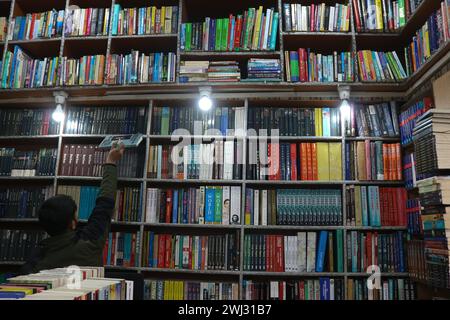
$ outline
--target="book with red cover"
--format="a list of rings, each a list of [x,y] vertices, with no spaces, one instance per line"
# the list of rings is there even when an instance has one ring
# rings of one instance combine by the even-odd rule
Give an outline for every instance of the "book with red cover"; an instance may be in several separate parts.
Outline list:
[[[306,145],[306,151],[307,165],[306,169],[307,175],[307,180],[313,180],[313,175],[312,160],[311,143],[305,143]]]
[[[308,159],[307,154],[307,144],[305,143],[300,143],[300,172],[301,180],[308,180],[308,176],[307,171],[308,166],[307,159]]]
[[[312,173],[311,180],[318,180],[318,169],[317,152],[316,143],[310,143],[311,149],[311,163]]]
[[[165,259],[166,247],[165,249],[166,243],[166,236],[168,236],[164,234],[160,234],[158,238],[158,249],[157,253],[158,255],[157,264],[157,268],[164,268],[165,266]]]
[[[167,223],[171,223],[172,211],[173,197],[173,193],[172,189],[168,189],[166,192],[166,210],[165,222]]]
[[[293,180],[298,180],[297,171],[297,144],[295,143],[291,143],[290,146],[290,158],[291,174],[290,179]]]

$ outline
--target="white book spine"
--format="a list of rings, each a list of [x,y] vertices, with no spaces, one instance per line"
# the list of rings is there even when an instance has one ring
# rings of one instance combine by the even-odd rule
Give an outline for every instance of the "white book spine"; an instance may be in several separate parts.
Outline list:
[[[222,208],[222,224],[227,225],[231,224],[230,223],[230,188],[229,186],[225,186],[224,185],[223,190],[222,201],[223,199]]]
[[[230,224],[240,224],[241,218],[241,190],[239,186],[231,186],[231,206],[230,215],[231,219]]]
[[[264,225],[263,226],[267,225],[268,206],[267,200],[268,196],[268,190],[262,190],[261,205],[261,221],[260,225]]]
[[[316,246],[316,233],[314,232],[308,232],[307,235],[307,248],[306,252],[307,256],[306,261],[306,272],[314,272],[315,270],[315,266]]]
[[[259,225],[259,211],[260,195],[259,197],[260,191],[257,189],[255,189],[254,192],[254,201],[253,220],[253,224],[255,225]]]
[[[225,141],[224,146],[224,156],[223,175],[223,179],[225,179],[229,180],[233,179],[233,173],[234,153],[234,141]]]

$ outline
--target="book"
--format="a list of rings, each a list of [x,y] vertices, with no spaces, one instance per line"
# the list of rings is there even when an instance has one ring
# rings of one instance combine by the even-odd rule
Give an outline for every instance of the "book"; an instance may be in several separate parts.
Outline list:
[[[11,187],[5,187],[0,189],[0,219],[6,218],[7,219],[38,219],[37,211],[45,200],[54,195],[54,191],[53,186],[47,186],[45,187],[27,187],[23,188]]]
[[[109,149],[113,147],[114,146],[119,146],[123,144],[125,148],[137,148],[142,141],[144,137],[144,135],[140,133],[135,133],[137,134],[127,135],[109,135],[104,138],[98,147],[101,149]]]

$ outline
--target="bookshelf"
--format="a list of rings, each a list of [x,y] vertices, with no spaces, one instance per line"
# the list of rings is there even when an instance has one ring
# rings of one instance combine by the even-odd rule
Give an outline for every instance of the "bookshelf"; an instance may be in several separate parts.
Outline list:
[[[403,181],[368,181],[346,180],[344,170],[342,179],[333,181],[266,181],[246,179],[246,160],[247,144],[256,137],[248,136],[234,137],[243,142],[244,158],[242,178],[230,180],[212,180],[194,179],[180,180],[147,178],[149,147],[153,144],[170,144],[173,136],[151,134],[152,115],[155,106],[177,104],[194,105],[199,86],[207,85],[213,87],[213,96],[218,103],[244,107],[246,121],[249,108],[264,105],[276,107],[283,106],[338,106],[337,87],[343,84],[351,86],[353,101],[370,102],[394,100],[402,101],[413,99],[414,89],[425,85],[450,62],[450,43],[446,43],[418,70],[405,80],[398,82],[363,82],[357,76],[354,82],[330,83],[309,82],[301,83],[286,82],[284,50],[298,50],[299,44],[327,53],[337,50],[346,50],[353,54],[362,49],[374,49],[399,50],[409,41],[414,33],[437,7],[437,1],[424,0],[407,21],[404,27],[394,32],[356,32],[353,13],[350,17],[350,30],[346,32],[285,32],[282,15],[280,19],[276,49],[272,51],[206,52],[180,50],[180,33],[133,35],[113,35],[110,27],[107,35],[69,37],[63,36],[47,39],[23,40],[7,40],[0,44],[4,59],[7,50],[18,44],[35,57],[51,56],[77,58],[86,55],[128,54],[133,48],[145,53],[160,51],[176,53],[176,82],[117,85],[55,86],[50,88],[0,89],[0,106],[48,108],[49,103],[53,106],[52,91],[63,90],[69,93],[66,109],[75,106],[90,106],[94,108],[105,106],[141,106],[147,110],[145,139],[142,143],[145,162],[142,176],[134,178],[118,178],[119,186],[140,186],[144,192],[150,187],[229,186],[238,186],[241,190],[241,225],[206,225],[112,221],[112,231],[139,231],[139,247],[142,254],[143,233],[150,230],[178,234],[221,234],[236,231],[240,236],[240,260],[238,270],[193,270],[144,267],[140,258],[137,267],[107,266],[112,269],[125,269],[145,274],[146,278],[230,281],[239,283],[240,297],[244,298],[242,290],[244,280],[251,279],[259,280],[312,277],[334,277],[345,280],[368,277],[365,273],[348,271],[345,262],[343,272],[326,272],[316,273],[243,271],[243,252],[244,236],[248,234],[269,234],[292,235],[299,231],[343,230],[343,236],[352,231],[374,231],[387,232],[406,231],[405,227],[362,227],[345,225],[346,217],[346,187],[359,185],[395,187],[404,185]],[[262,188],[329,188],[341,190],[343,225],[333,226],[244,225],[245,191],[247,187]],[[92,4],[87,0],[44,1],[44,7],[29,0],[0,1],[0,13],[11,18],[25,13],[67,8],[71,5],[78,5],[83,8],[93,7],[111,8],[118,3],[126,7],[173,5],[179,7],[177,31],[183,22],[199,22],[207,16],[223,17],[230,13],[241,12],[251,6],[274,7],[281,14],[283,2],[292,3],[296,1],[271,0],[247,1],[215,4],[213,14],[208,7],[208,0],[158,0],[149,2],[142,0],[102,0]],[[179,83],[179,66],[181,60],[201,60],[208,59],[214,61],[237,60],[241,67],[241,72],[245,74],[244,65],[249,58],[276,58],[282,61],[281,76],[283,80],[278,83]],[[0,181],[8,186],[27,185],[52,185],[55,191],[60,185],[99,185],[100,177],[59,176],[63,144],[69,143],[99,143],[105,135],[99,134],[66,134],[62,125],[58,134],[46,136],[0,136],[0,147],[7,145],[44,143],[55,146],[58,151],[56,175],[48,177],[0,177]],[[342,147],[342,165],[345,163],[345,146],[346,142],[365,141],[400,142],[400,137],[349,137],[342,135],[331,137],[299,136],[279,136],[280,142],[340,142]],[[37,219],[22,219],[6,218],[0,220],[0,228],[36,228]],[[21,266],[19,261],[0,261],[0,269]],[[387,272],[381,276],[408,278],[408,273]],[[190,135],[191,139],[199,138],[212,140],[221,136],[198,136]],[[352,1],[324,0],[326,4],[347,3]],[[344,240],[344,262],[346,257],[347,246]],[[145,195],[140,202],[145,209]],[[316,2],[305,0],[307,4]]]

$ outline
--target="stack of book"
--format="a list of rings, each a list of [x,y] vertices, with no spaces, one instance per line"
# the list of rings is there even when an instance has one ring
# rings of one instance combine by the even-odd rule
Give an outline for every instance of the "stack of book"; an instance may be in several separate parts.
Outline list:
[[[412,239],[408,241],[408,245],[407,249],[408,253],[408,269],[410,276],[412,280],[427,281],[428,277],[425,254],[425,240],[418,238],[420,239]],[[423,233],[420,234],[423,236]]]
[[[193,82],[208,81],[208,75],[209,61],[181,61],[180,64],[179,77],[180,75],[179,82]]]
[[[148,83],[175,82],[176,58],[175,53],[162,53],[164,52],[147,54],[141,53],[137,50],[131,50],[131,54],[113,54],[108,56],[105,68],[106,75],[105,84],[118,84],[120,85],[127,84]]]
[[[389,52],[380,52],[368,50],[359,50],[357,54],[359,70],[359,76],[362,81],[400,81],[408,77],[404,68],[395,51]]]
[[[61,160],[60,173],[61,176],[77,176],[98,177],[102,177],[102,166],[105,162],[109,150],[101,149],[96,145],[80,145],[66,144],[61,147],[63,151]],[[122,158],[117,164],[118,174],[119,177],[135,178],[141,178],[143,170],[143,154],[139,150],[133,149],[126,152]]]
[[[152,223],[196,224],[220,224],[227,225],[240,223],[241,209],[241,189],[237,186],[203,186],[196,188],[163,189],[151,188],[147,188],[146,211],[145,222]]]
[[[188,51],[198,50],[209,51],[271,50],[275,50],[278,33],[279,14],[274,8],[270,8],[265,11],[261,5],[258,9],[254,8],[250,8],[242,14],[235,16],[231,13],[228,18],[219,18],[217,19],[206,17],[204,22],[196,23],[183,23],[181,27],[181,50]]]
[[[416,124],[417,118],[421,116],[421,115],[425,113],[433,107],[433,101],[431,97],[427,97],[415,103],[410,106],[400,114],[399,119],[400,126],[401,140],[402,146],[413,142],[413,130]]]
[[[137,267],[139,264],[139,254],[140,232],[138,231],[136,232],[110,232],[104,247],[103,256],[103,264],[110,266],[133,267]]]
[[[347,220],[346,225],[351,226],[369,226],[373,227],[390,226],[406,226],[407,222],[407,207],[406,209],[407,194],[405,188],[396,188],[373,186],[355,186],[346,186],[346,200]]]
[[[0,261],[7,261],[22,262],[29,257],[35,250],[38,246],[41,241],[47,237],[45,233],[41,231],[17,230],[2,229],[0,232]]]
[[[361,105],[355,104],[351,113],[350,125],[347,136],[350,136],[353,131],[357,137],[398,137],[400,133],[397,111],[397,106],[395,101],[394,101],[377,104]]]
[[[202,111],[198,108],[194,108],[186,106],[176,106],[172,107],[166,106],[154,106],[153,109],[151,131],[151,135],[167,135],[176,134],[178,129],[179,135],[184,135],[185,130],[194,135],[207,135],[232,136],[236,131],[240,131],[244,129],[244,107],[218,106],[209,111]],[[194,125],[200,123],[201,127]]]
[[[448,155],[450,151],[448,144],[450,125],[450,111],[443,109],[431,109],[418,118],[415,126],[413,130],[413,140],[416,158],[416,168],[417,180],[419,180],[433,176],[437,174],[447,174],[450,170],[450,159]]]
[[[285,31],[290,32],[302,31],[319,32],[324,32],[328,31],[333,32],[348,32],[350,26],[351,6],[349,5],[337,3],[333,6],[329,6],[324,3],[318,4],[313,3],[309,5],[304,5],[297,3],[283,3],[284,15]]]
[[[252,58],[248,60],[247,69],[247,76],[246,81],[281,81],[281,64],[279,59],[266,59]]]
[[[327,107],[317,108],[296,108],[253,107],[248,109],[248,126],[249,130],[253,129],[255,134],[259,136],[270,136],[274,135],[274,130],[278,130],[278,136],[321,136],[325,137],[336,136],[340,136],[340,112],[338,108],[331,108]]]
[[[402,180],[402,169],[400,143],[384,143],[381,141],[374,141],[364,140],[366,141],[348,142],[345,146],[346,157],[345,170],[345,175],[347,180]]]
[[[53,186],[48,186],[46,187],[37,187],[15,188],[6,188],[4,187],[0,189],[0,218],[21,219],[38,219],[37,212],[43,202],[48,198],[54,195],[54,191]]]
[[[105,64],[105,55],[93,55],[91,56],[84,56],[80,58],[73,58],[63,57],[61,65],[61,77],[59,83],[66,86],[75,85],[103,85]]]
[[[249,151],[247,169],[247,179],[252,180],[284,180],[288,181],[293,180],[321,180],[325,181],[336,180],[342,180],[342,172],[341,143],[330,143],[326,142],[310,143],[269,143],[252,139],[249,143]]]
[[[425,260],[425,264],[427,272],[427,282],[433,286],[443,288],[450,288],[450,275],[449,271],[450,265],[450,250],[450,212],[449,208],[450,204],[450,198],[448,193],[450,189],[450,181],[448,176],[435,176],[430,178],[422,180],[417,183],[419,190],[420,204],[422,207],[421,214],[421,218],[423,225],[423,229]]]
[[[343,230],[339,229],[335,231],[299,232],[293,236],[254,234],[246,234],[244,237],[244,270],[251,271],[286,272],[343,272],[344,263],[343,258]]]
[[[354,64],[351,52],[343,52],[339,53],[335,51],[330,55],[311,52],[309,48],[307,49],[301,48],[294,51],[285,51],[285,58],[286,80],[289,82],[350,82],[354,81]]]
[[[219,141],[217,140],[211,143],[186,145],[182,147],[170,145],[164,145],[150,146],[149,153],[147,177],[155,179],[202,179],[206,180],[215,179],[220,179],[229,180],[242,178],[243,150],[243,141]]]
[[[8,23],[7,24],[8,19],[5,17],[0,17],[0,40],[1,42],[5,41],[7,37]]]
[[[13,277],[8,278],[7,283],[0,284],[0,298],[11,299],[36,300],[133,300],[133,282],[120,279],[112,279],[104,278],[104,269],[100,267],[80,267],[76,270],[70,268],[59,268],[47,270],[43,270],[38,273]],[[79,277],[74,276],[74,272],[78,272]]]
[[[316,226],[325,225],[342,225],[342,202],[341,191],[336,189],[322,189],[318,190],[292,189],[265,190],[246,188],[245,211],[245,225],[312,225]]]
[[[71,5],[68,9],[66,19],[64,33],[66,37],[87,36],[107,36],[109,32],[110,8],[80,8],[77,6]]]
[[[416,33],[409,46],[405,48],[405,57],[408,74],[411,75],[421,67],[438,49],[447,44],[450,39],[450,3],[447,1],[441,1],[441,8],[431,14],[427,21]]]
[[[239,270],[239,232],[219,235],[187,235],[165,234],[159,234],[152,232],[144,232],[143,246],[142,266],[152,268],[186,269],[193,270]]]
[[[59,122],[53,121],[51,115],[54,110],[48,109],[2,109],[0,112],[0,136],[24,136],[47,135],[55,135],[59,133]]]
[[[405,0],[396,1],[390,0],[377,1],[373,0],[352,0],[356,27],[358,32],[365,31],[394,31],[402,27],[406,24],[407,14],[407,5]]]
[[[115,200],[116,198],[116,204],[112,219],[115,221],[131,221],[136,222],[141,221],[141,215],[140,204],[142,199],[141,196],[141,189],[138,187],[124,187],[117,190]],[[75,202],[78,208],[77,212],[79,220],[88,220],[95,206],[97,197],[99,191],[99,187],[93,186],[82,186],[60,185],[58,187],[58,194],[62,194],[69,195]],[[80,199],[84,199],[81,202]]]
[[[239,287],[238,283],[217,282],[204,282],[180,280],[162,280],[144,279],[144,300],[239,300]]]
[[[64,133],[67,134],[84,135],[95,134],[99,135],[108,134],[125,134],[142,133],[146,132],[146,107],[119,107],[115,106],[111,107],[103,106],[101,108],[79,107],[69,107],[65,119]]]
[[[54,9],[50,11],[38,13],[29,13],[25,16],[17,16],[12,19],[10,27],[12,31],[12,40],[32,40],[38,38],[49,38],[61,36],[64,22],[64,10],[58,10]]]
[[[37,176],[51,176],[55,174],[57,151],[56,149],[44,149],[29,151],[16,150],[15,148],[0,148],[0,176],[24,177]]]
[[[40,59],[34,59],[19,47],[20,46],[14,45],[14,52],[7,50],[2,66],[2,88],[34,88],[48,86],[53,86],[57,85],[57,77],[59,73],[59,57],[51,57]]]
[[[114,4],[112,11],[111,23],[112,27],[112,35],[136,35],[159,34],[168,34],[177,33],[178,19],[178,6],[163,6],[159,8],[154,6],[135,8],[124,8],[119,4]]]
[[[210,61],[208,71],[208,82],[233,82],[240,81],[241,77],[240,69],[239,67],[239,63],[235,61]]]

